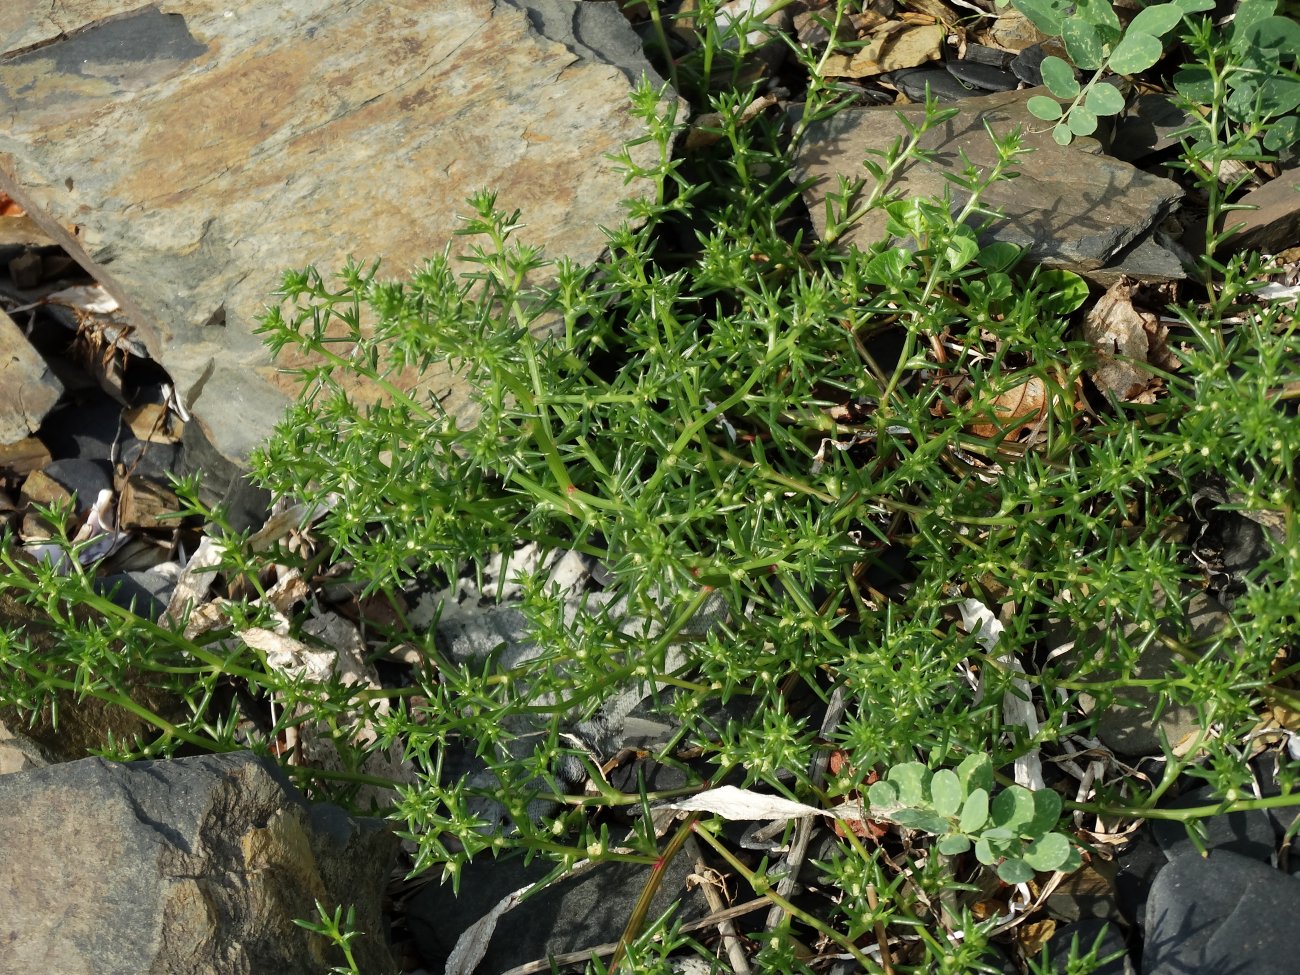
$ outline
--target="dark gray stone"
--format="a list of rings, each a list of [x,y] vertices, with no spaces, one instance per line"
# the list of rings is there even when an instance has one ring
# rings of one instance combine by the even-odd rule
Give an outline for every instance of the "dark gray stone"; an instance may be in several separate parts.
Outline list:
[[[1132,960],[1129,956],[1123,935],[1117,925],[1093,918],[1089,918],[1058,928],[1048,942],[1048,947],[1051,964],[1049,971],[1055,975],[1066,975],[1068,962],[1073,948],[1078,958],[1083,958],[1096,946],[1095,957],[1099,960],[1118,954],[1120,956],[1098,967],[1089,969],[1090,975],[1134,975],[1135,969]]]
[[[960,81],[942,67],[934,66],[897,70],[883,77],[914,102],[924,103],[928,90],[931,96],[942,103],[952,103],[976,94],[972,87]]]
[[[1143,975],[1294,975],[1300,955],[1300,929],[1293,921],[1300,913],[1300,881],[1253,860],[1222,850],[1211,852],[1208,857],[1180,856],[1158,874],[1147,901]]]
[[[1019,81],[1010,70],[997,66],[969,60],[948,61],[945,66],[948,72],[964,84],[984,91],[995,92],[1012,91],[1018,87]]]
[[[111,468],[106,461],[82,459],[53,460],[44,470],[45,475],[76,496],[76,509],[78,513],[84,513],[92,507],[101,491],[112,489],[112,473]]]
[[[1192,116],[1186,110],[1178,106],[1166,95],[1147,92],[1134,98],[1116,125],[1109,151],[1111,155],[1126,161],[1135,162],[1162,151],[1178,144],[1177,133],[1189,125]]]
[[[105,393],[98,390],[84,392],[48,415],[37,434],[55,459],[76,459],[109,462],[113,443],[119,435],[121,404]]]
[[[294,918],[315,919],[315,903],[355,905],[358,928],[367,933],[352,944],[366,975],[389,975],[395,968],[384,934],[380,898],[395,858],[397,838],[378,820],[350,820],[337,811],[310,807],[272,764],[242,752],[177,760],[120,764],[93,758],[0,777],[0,830],[7,854],[0,858],[0,972],[101,973],[185,973],[191,975],[316,975],[341,959],[322,939],[293,924]]]
[[[580,875],[555,882],[502,916],[476,975],[496,975],[526,963],[617,941],[650,875],[650,867],[633,864],[605,862]],[[548,869],[538,859],[526,868],[520,859],[500,860],[482,858],[464,868],[458,899],[448,885],[427,887],[408,902],[407,923],[426,962],[439,971],[461,934],[509,893],[545,877]],[[683,902],[676,916],[686,922],[705,915],[709,909],[700,889],[686,890],[686,878],[695,868],[685,855],[678,855],[669,863],[647,916],[657,919],[676,900]]]
[[[1265,810],[1248,810],[1227,813],[1200,820],[1207,849],[1227,851],[1268,865],[1277,852],[1279,841],[1271,818]],[[1172,861],[1181,856],[1199,855],[1183,824],[1175,821],[1156,820],[1151,823],[1153,835],[1168,859]],[[1198,786],[1168,804],[1173,809],[1213,805],[1220,800],[1209,786]]]

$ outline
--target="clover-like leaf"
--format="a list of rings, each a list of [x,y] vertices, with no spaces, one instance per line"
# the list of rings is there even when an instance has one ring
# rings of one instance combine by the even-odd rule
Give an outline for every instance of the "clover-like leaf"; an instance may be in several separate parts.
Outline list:
[[[995,825],[1017,832],[1032,821],[1034,814],[1034,806],[1033,793],[1019,785],[1011,785],[994,797],[991,806],[991,818]]]
[[[968,756],[956,767],[955,772],[962,784],[964,792],[969,795],[978,789],[983,789],[988,794],[993,790],[995,782],[991,760],[986,753],[976,753]],[[990,249],[999,245],[990,245]]]
[[[1207,104],[1213,100],[1215,91],[1213,76],[1207,68],[1197,66],[1184,69],[1175,73],[1173,80],[1176,90],[1191,101],[1203,104]]]
[[[1035,875],[1035,869],[1020,858],[1007,858],[997,867],[997,875],[1002,882],[1011,885],[1026,883],[1033,879]]]
[[[1153,5],[1140,10],[1128,26],[1128,31],[1136,31],[1159,37],[1166,34],[1179,24],[1185,11],[1177,4],[1172,2]]]
[[[893,821],[902,826],[913,829],[920,830],[935,835],[941,835],[947,832],[950,825],[947,820],[928,810],[908,807],[895,811],[891,817]]]
[[[1074,99],[1080,92],[1080,85],[1076,77],[1074,68],[1062,58],[1054,56],[1048,56],[1040,63],[1040,70],[1044,84],[1052,94],[1063,99]]]
[[[1100,67],[1105,56],[1103,36],[1097,25],[1078,19],[1073,19],[1066,22],[1060,35],[1065,43],[1067,51],[1075,65],[1086,70],[1094,70]]]
[[[1049,833],[1031,843],[1025,850],[1023,856],[1024,861],[1036,870],[1045,872],[1057,870],[1068,860],[1071,846],[1067,838],[1059,833]]]
[[[951,834],[941,837],[936,846],[938,852],[944,855],[951,856],[963,854],[971,849],[972,844],[968,836],[958,834]]]
[[[1099,83],[1090,88],[1084,101],[1085,108],[1099,116],[1105,116],[1116,115],[1123,111],[1125,104],[1124,96],[1115,85],[1104,83]]]
[[[974,848],[977,860],[984,865],[992,865],[998,861],[1000,854],[993,849],[992,845],[984,835],[975,839]]]
[[[871,808],[879,810],[890,810],[899,805],[897,790],[893,784],[885,780],[880,780],[871,784],[868,790],[868,801]]]
[[[1095,132],[1098,126],[1098,119],[1095,113],[1083,106],[1076,106],[1071,112],[1066,122],[1071,132],[1077,136],[1089,136]]]
[[[966,833],[976,833],[987,824],[989,812],[989,793],[983,788],[977,788],[967,796],[962,806],[958,824],[960,829]]]
[[[1255,22],[1239,34],[1243,42],[1257,49],[1278,51],[1289,60],[1293,60],[1300,49],[1300,25],[1289,17],[1271,16]]]
[[[886,777],[897,791],[898,801],[907,806],[922,806],[925,802],[925,788],[931,776],[930,770],[924,765],[918,762],[908,762],[892,766]]]
[[[1060,818],[1063,805],[1062,797],[1052,789],[1039,789],[1032,793],[1034,808],[1034,812],[1031,820],[1026,829],[1027,834],[1033,836],[1040,836],[1050,832],[1055,828]]]
[[[1058,123],[1052,130],[1052,137],[1056,143],[1063,146],[1067,146],[1072,142],[1074,137],[1068,126],[1063,123]]]
[[[1172,0],[1175,6],[1179,7],[1184,13],[1192,13],[1208,11],[1214,9],[1216,5],[1215,0]]]
[[[1067,11],[1072,12],[1074,5],[1070,0],[1016,0],[1015,6],[1041,31],[1052,36],[1059,36],[1069,15]]]
[[[1147,70],[1159,61],[1163,54],[1163,44],[1157,37],[1130,29],[1116,47],[1109,60],[1109,67],[1118,74],[1131,75]]]
[[[964,790],[960,781],[955,773],[948,769],[940,769],[935,772],[932,778],[930,787],[931,795],[931,803],[935,813],[948,819],[956,816],[964,798]]]

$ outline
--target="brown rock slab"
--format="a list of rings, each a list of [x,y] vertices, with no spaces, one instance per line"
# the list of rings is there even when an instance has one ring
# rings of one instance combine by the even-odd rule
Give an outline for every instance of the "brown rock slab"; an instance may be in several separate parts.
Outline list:
[[[35,432],[48,412],[54,407],[63,393],[63,387],[38,352],[32,347],[23,333],[8,315],[0,310],[0,445],[16,444]]]
[[[1224,245],[1226,249],[1238,250],[1256,250],[1266,253],[1275,254],[1300,244],[1300,168],[1291,168],[1261,187],[1248,193],[1238,201],[1239,205],[1256,208],[1230,211],[1222,217],[1222,224],[1229,226],[1243,225]]]
[[[1035,149],[1015,161],[1019,177],[992,185],[981,200],[1004,215],[984,232],[983,242],[1005,241],[1028,247],[1028,259],[1051,266],[1088,270],[1102,267],[1168,212],[1183,193],[1174,182],[1149,175],[1122,161],[1055,143],[1043,123],[1028,114],[1024,103],[1042,88],[963,99],[952,104],[959,114],[922,135],[919,148],[934,153],[933,161],[907,163],[887,189],[901,198],[938,198],[951,189],[954,206],[961,206],[969,196],[946,180],[945,174],[960,174],[969,162],[983,172],[992,168],[997,158],[984,123],[999,137],[1020,126],[1024,145]],[[838,189],[838,177],[868,177],[860,162],[908,134],[898,115],[917,125],[924,119],[924,106],[853,108],[811,125],[796,161],[796,178],[816,180],[805,196],[817,232],[825,234],[825,195]],[[885,212],[877,210],[866,215],[840,239],[864,249],[887,236]]]
[[[65,973],[184,972],[193,975],[316,975],[343,958],[326,950],[324,939],[293,925],[294,918],[315,919],[315,903],[354,905],[361,936],[352,943],[362,972],[385,973],[397,970],[382,934],[381,895],[394,859],[398,839],[377,820],[352,820],[336,807],[307,804],[270,764],[247,753],[119,764],[95,758],[0,776],[0,829],[7,855],[0,859],[0,917],[4,917],[5,937],[0,940],[0,971]]]
[[[496,189],[502,210],[522,210],[523,239],[545,246],[548,256],[590,261],[605,249],[600,226],[619,223],[624,180],[603,157],[644,132],[628,111],[629,86],[643,71],[653,76],[616,5],[547,0],[539,14],[524,0],[441,0],[437,3],[360,0],[356,2],[167,0],[144,7],[134,0],[78,0],[64,4],[0,4],[0,112],[9,121],[0,133],[0,186],[114,295],[151,354],[169,371],[223,457],[240,460],[268,433],[288,402],[289,385],[273,368],[254,327],[285,269],[315,264],[323,273],[341,267],[349,257],[382,258],[387,276],[400,276],[452,241],[469,194],[481,188]],[[658,150],[649,144],[632,149],[633,158],[648,165]]]

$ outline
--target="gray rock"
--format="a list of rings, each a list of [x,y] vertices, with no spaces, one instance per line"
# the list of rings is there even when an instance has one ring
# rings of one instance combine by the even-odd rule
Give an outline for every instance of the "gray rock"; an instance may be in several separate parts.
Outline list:
[[[4,917],[5,937],[0,940],[0,972],[183,973],[190,975],[316,975],[338,961],[320,938],[293,924],[294,918],[315,919],[315,898],[327,905],[355,904],[358,928],[367,934],[352,943],[365,974],[388,975],[396,969],[386,943],[379,902],[398,845],[395,836],[376,820],[353,821],[335,807],[309,806],[272,765],[244,752],[167,761],[120,764],[90,759],[0,777],[0,836],[4,836],[5,856],[0,859],[0,917]]]
[[[0,721],[0,775],[4,775],[44,767],[50,763],[38,745],[20,733],[16,734]]]
[[[1270,815],[1265,810],[1243,810],[1207,817],[1199,822],[1206,848],[1227,851],[1268,864],[1277,852],[1279,841]],[[1181,856],[1200,855],[1183,824],[1177,821],[1155,820],[1150,823],[1153,835],[1168,859],[1172,861]],[[1167,806],[1173,809],[1215,805],[1222,799],[1211,786],[1206,785],[1190,790]]]
[[[1262,187],[1248,193],[1236,203],[1241,206],[1255,208],[1248,210],[1234,210],[1222,216],[1221,225],[1231,226],[1242,225],[1223,245],[1220,252],[1227,253],[1254,250],[1275,254],[1292,247],[1300,246],[1300,167],[1286,170]]]
[[[496,189],[502,210],[521,209],[526,241],[546,246],[548,257],[592,261],[606,248],[600,227],[617,225],[627,187],[604,155],[645,133],[628,111],[629,78],[654,75],[614,5],[553,1],[458,0],[403,7],[376,0],[324,5],[308,0],[230,4],[214,0],[186,0],[161,8],[117,0],[83,0],[72,11],[8,3],[0,13],[0,111],[10,121],[0,133],[0,186],[116,297],[154,359],[170,372],[219,454],[238,464],[269,432],[287,404],[292,384],[274,368],[254,327],[286,267],[340,268],[349,256],[384,258],[384,274],[400,276],[449,243],[464,250],[470,242],[455,235],[466,197],[480,188]],[[630,150],[638,163],[649,164],[659,150],[648,143]],[[431,392],[462,391],[445,375]],[[457,413],[465,398],[454,394],[445,403]]]
[[[4,354],[0,358],[0,446],[17,443],[36,431],[47,414],[56,404],[64,391],[62,385],[11,318],[0,310],[0,348]]]
[[[972,60],[948,61],[945,66],[949,73],[963,83],[983,91],[999,92],[1016,90],[1019,83],[1015,75],[1007,68]]]
[[[958,114],[921,137],[920,148],[935,153],[934,161],[905,164],[887,190],[904,198],[936,198],[951,190],[957,208],[968,196],[945,180],[971,163],[980,170],[990,170],[997,158],[984,124],[1001,137],[1019,125],[1025,145],[1036,150],[1016,160],[1017,178],[995,184],[981,197],[984,204],[1005,214],[983,233],[983,242],[1003,241],[1027,246],[1029,259],[1041,264],[1083,270],[1102,267],[1160,219],[1183,194],[1174,182],[1147,174],[1126,163],[1073,146],[1060,147],[1024,107],[1028,98],[1044,91],[1032,89],[965,99],[955,103]],[[923,106],[851,109],[812,124],[796,159],[796,179],[816,181],[804,195],[818,233],[825,233],[825,194],[837,188],[839,176],[866,176],[860,162],[871,153],[885,150],[907,133],[899,114],[915,125],[924,118]],[[879,209],[863,217],[839,242],[864,248],[885,238],[886,215]]]
[[[1157,93],[1146,93],[1133,99],[1116,126],[1109,153],[1120,159],[1134,162],[1178,144],[1177,133],[1185,129],[1191,122],[1192,117],[1187,110],[1176,105],[1168,96]]]
[[[584,873],[556,881],[502,916],[475,975],[497,975],[524,964],[617,941],[651,875],[651,867],[634,864],[605,862]],[[422,956],[438,970],[462,933],[509,893],[545,877],[548,867],[537,861],[525,867],[520,859],[496,860],[482,857],[464,869],[458,899],[449,886],[429,885],[407,904],[407,922]],[[661,916],[674,901],[682,901],[674,917],[685,922],[704,916],[709,910],[700,888],[687,889],[687,877],[695,868],[689,857],[679,854],[669,862],[649,911],[650,920]]]
[[[1096,958],[1100,960],[1119,954],[1117,958],[1096,968],[1089,969],[1090,975],[1134,975],[1135,970],[1132,960],[1127,953],[1123,935],[1117,925],[1093,918],[1083,920],[1065,925],[1057,929],[1048,941],[1052,975],[1066,975],[1068,962],[1073,946],[1077,945],[1077,957],[1082,958],[1096,945]]]
[[[1142,970],[1146,975],[1204,975],[1241,972],[1253,975],[1294,975],[1300,951],[1300,930],[1290,921],[1300,913],[1300,881],[1257,862],[1226,851],[1212,851],[1208,857],[1180,856],[1157,875],[1146,906],[1145,943]]]

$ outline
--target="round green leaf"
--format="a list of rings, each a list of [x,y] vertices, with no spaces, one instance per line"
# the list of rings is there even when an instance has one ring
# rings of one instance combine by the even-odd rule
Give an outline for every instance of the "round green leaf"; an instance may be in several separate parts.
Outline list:
[[[1281,51],[1284,57],[1293,60],[1300,49],[1300,25],[1290,18],[1278,16],[1269,16],[1252,24],[1242,33],[1245,42],[1259,49],[1269,49]]]
[[[950,825],[948,821],[927,810],[911,808],[905,808],[894,813],[892,817],[893,821],[904,827],[921,831],[934,835],[942,835],[946,833]]]
[[[1177,91],[1189,100],[1202,104],[1208,104],[1213,100],[1215,88],[1213,78],[1208,69],[1201,67],[1193,67],[1176,72],[1173,78],[1173,82]]]
[[[1177,6],[1186,13],[1192,13],[1208,11],[1214,9],[1216,5],[1215,0],[1173,0],[1174,5]]]
[[[1063,115],[1063,109],[1059,102],[1052,98],[1040,94],[1029,98],[1026,103],[1027,110],[1034,116],[1045,121],[1055,121]]]
[[[991,760],[986,753],[976,753],[970,755],[959,764],[955,770],[958,777],[963,782],[964,790],[968,795],[978,788],[991,792],[994,786],[994,778]],[[995,244],[986,249],[991,250],[999,246],[1007,246]]]
[[[997,874],[1000,880],[1009,885],[1026,883],[1034,878],[1035,870],[1023,860],[1014,858],[1008,858],[997,867]]]
[[[1081,89],[1072,66],[1060,57],[1048,56],[1041,63],[1040,67],[1043,83],[1053,95],[1063,99],[1073,99],[1078,95]]]
[[[880,810],[889,810],[898,805],[897,791],[893,785],[886,781],[877,781],[868,788],[868,802],[871,807]]]
[[[1049,788],[1033,791],[1034,814],[1029,826],[1029,835],[1043,835],[1055,829],[1059,820],[1063,806],[1061,795]]]
[[[925,787],[930,777],[930,770],[924,765],[917,762],[906,762],[892,767],[887,774],[887,778],[897,791],[899,802],[907,806],[922,806],[925,801]]]
[[[1107,116],[1116,115],[1123,111],[1125,104],[1125,98],[1118,88],[1105,82],[1094,85],[1089,91],[1084,101],[1084,107],[1098,116]]]
[[[1136,31],[1159,37],[1166,34],[1179,24],[1183,16],[1183,10],[1175,3],[1161,3],[1142,9],[1130,23],[1128,31]]]
[[[1274,116],[1287,115],[1300,106],[1300,81],[1277,76],[1264,78],[1259,87],[1261,112]]]
[[[947,769],[940,769],[934,773],[931,783],[931,801],[936,814],[943,817],[954,817],[961,807],[964,796],[964,791],[961,783],[954,771]]]
[[[963,832],[974,833],[982,829],[988,821],[989,807],[989,793],[983,788],[975,788],[967,797],[962,807],[959,819],[959,827]]]
[[[1093,24],[1114,29],[1119,29],[1121,25],[1117,16],[1114,11],[1111,0],[1079,0],[1076,6],[1076,15]]]
[[[1071,112],[1066,122],[1071,132],[1077,136],[1088,136],[1095,132],[1098,126],[1097,116],[1085,106],[1077,106]]]
[[[1041,286],[1045,309],[1050,314],[1065,315],[1077,310],[1089,297],[1089,288],[1087,282],[1081,277],[1073,272],[1060,269],[1041,270],[1034,279]]]
[[[976,838],[974,846],[976,857],[980,863],[987,865],[992,865],[998,860],[998,854],[994,852],[987,838],[983,837]]]
[[[1057,144],[1064,146],[1068,146],[1073,140],[1073,135],[1068,126],[1063,123],[1060,123],[1052,129],[1052,137]]]
[[[1018,0],[1016,7],[1041,31],[1052,36],[1059,36],[1066,21],[1066,9],[1074,6],[1067,0]]]
[[[1109,60],[1109,68],[1118,74],[1132,75],[1146,70],[1154,65],[1163,56],[1163,44],[1157,37],[1130,29],[1116,47]]]
[[[1277,152],[1289,147],[1300,140],[1300,116],[1293,115],[1279,120],[1271,124],[1262,141],[1266,149]]]
[[[1034,802],[1032,794],[1028,789],[1018,785],[1011,785],[1000,792],[993,800],[991,806],[991,819],[997,826],[1016,831],[1032,822],[1034,814]]]
[[[1058,833],[1049,833],[1030,844],[1025,851],[1023,860],[1035,870],[1044,872],[1056,870],[1068,860],[1071,847],[1066,837]]]
[[[1079,19],[1073,19],[1065,23],[1061,36],[1072,61],[1080,68],[1086,70],[1094,70],[1100,67],[1104,58],[1103,40],[1101,31],[1098,26]]]
[[[971,843],[968,837],[961,835],[946,835],[937,842],[937,850],[943,855],[952,856],[964,853],[971,849]]]

